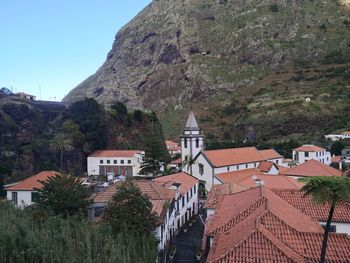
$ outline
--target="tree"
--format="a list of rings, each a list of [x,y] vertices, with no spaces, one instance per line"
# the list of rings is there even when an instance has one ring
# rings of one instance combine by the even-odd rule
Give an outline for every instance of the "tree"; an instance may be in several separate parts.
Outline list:
[[[89,200],[90,195],[90,191],[86,187],[82,185],[82,181],[77,177],[66,175],[57,174],[56,176],[50,177],[45,181],[39,181],[44,186],[40,189],[36,189],[39,195],[38,202],[39,207],[52,212],[56,215],[61,215],[65,217],[74,215],[79,214],[85,212],[90,204],[91,204],[91,200]]]
[[[111,225],[115,234],[118,234],[125,231],[138,233],[142,235],[147,234],[151,234],[155,229],[158,217],[155,213],[152,213],[152,204],[147,197],[143,195],[137,186],[129,179],[116,186],[118,190],[108,205],[106,212],[106,219]]]
[[[338,142],[334,142],[331,146],[330,151],[332,155],[341,155],[341,153],[344,148],[345,147],[343,142],[337,141]]]
[[[192,174],[192,168],[193,164],[197,163],[196,162],[193,158],[193,156],[192,155],[188,155],[184,157],[186,158],[185,159],[182,164],[183,168],[184,168],[188,171],[187,172],[189,171],[191,176]]]
[[[58,132],[50,142],[49,146],[51,150],[55,151],[60,153],[60,170],[62,170],[63,166],[63,153],[69,151],[73,150],[73,143],[71,139],[66,137],[68,136],[67,135],[63,133],[60,132],[59,134]]]
[[[135,110],[134,113],[134,118],[137,122],[142,123],[143,121],[143,115],[141,110]]]
[[[118,116],[126,116],[127,114],[127,107],[121,102],[118,102],[114,103],[111,107],[111,109],[115,110]]]
[[[312,199],[315,203],[323,205],[328,204],[330,207],[330,209],[324,233],[321,251],[320,262],[323,263],[325,262],[326,253],[328,237],[333,215],[336,205],[342,202],[350,202],[350,178],[344,177],[335,177],[317,176],[319,177],[314,177],[299,179],[306,184],[300,189],[305,192],[305,195],[311,195]]]
[[[159,172],[162,165],[166,166],[166,164],[170,162],[170,157],[165,145],[165,141],[163,137],[161,125],[158,121],[154,120],[150,120],[152,121],[147,125],[146,129],[145,138],[145,152],[141,166],[140,174],[146,175],[151,174],[155,177],[158,171]]]

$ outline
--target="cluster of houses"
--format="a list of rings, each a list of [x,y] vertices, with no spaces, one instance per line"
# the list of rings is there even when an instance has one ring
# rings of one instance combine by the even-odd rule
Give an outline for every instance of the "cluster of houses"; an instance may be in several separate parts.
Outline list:
[[[326,140],[327,139],[328,139],[332,141],[338,141],[348,139],[350,139],[350,131],[345,131],[340,134],[329,134],[324,136]]]
[[[126,177],[137,177],[135,184],[152,203],[154,212],[158,214],[159,220],[155,233],[158,243],[159,261],[163,262],[166,257],[166,249],[179,232],[187,229],[198,213],[200,205],[206,209],[202,219],[205,225],[202,245],[202,258],[209,262],[314,262],[318,259],[321,246],[324,225],[327,220],[329,206],[316,205],[299,190],[304,185],[296,179],[314,176],[343,176],[342,171],[331,167],[332,157],[326,149],[313,145],[303,145],[293,150],[292,159],[288,160],[272,149],[259,150],[253,147],[212,150],[206,150],[203,131],[199,127],[194,113],[190,112],[186,125],[180,137],[182,142],[165,141],[170,155],[174,158],[181,155],[181,158],[174,160],[170,165],[183,171],[154,178],[140,178],[139,172],[144,152],[140,150],[106,150],[96,151],[90,154],[87,161],[87,177],[101,177],[111,182],[103,191],[93,194],[94,203],[89,212],[89,218],[93,221],[103,220],[104,211],[112,197],[118,190],[118,184]],[[344,203],[336,207],[332,224],[332,233],[329,238],[327,262],[349,262],[350,254],[350,204]],[[55,172],[42,172],[21,182],[7,187],[7,198],[19,207],[30,205],[37,199],[35,188],[40,188],[37,181],[55,175]]]

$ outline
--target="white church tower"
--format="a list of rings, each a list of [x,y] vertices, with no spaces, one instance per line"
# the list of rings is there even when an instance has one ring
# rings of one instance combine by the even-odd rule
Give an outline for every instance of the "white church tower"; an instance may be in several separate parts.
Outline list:
[[[181,139],[181,154],[182,162],[183,162],[189,158],[195,158],[198,153],[202,150],[204,150],[204,138],[202,130],[199,128],[194,113],[191,111],[188,118],[186,125],[180,137]]]

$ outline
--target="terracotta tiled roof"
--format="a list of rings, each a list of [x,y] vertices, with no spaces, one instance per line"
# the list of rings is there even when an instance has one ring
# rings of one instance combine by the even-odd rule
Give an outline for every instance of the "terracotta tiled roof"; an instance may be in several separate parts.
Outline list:
[[[225,195],[215,213],[209,223],[209,227],[216,224],[218,226],[208,230],[206,234],[214,238],[207,260],[207,262],[223,263],[230,262],[293,262],[297,263],[304,262],[318,262],[323,234],[323,230],[318,223],[302,213],[282,199],[270,190],[265,188],[254,188],[232,195]],[[350,257],[350,237],[347,235],[331,233],[327,253],[327,262],[334,263],[343,262],[347,262]]]
[[[293,167],[283,172],[284,175],[293,176],[305,177],[314,176],[341,176],[342,172],[339,170],[327,165],[315,160],[310,160],[308,161],[295,167]]]
[[[341,162],[342,156],[332,156],[331,159],[332,164],[333,163],[337,163]]]
[[[229,172],[224,173],[216,174],[216,177],[220,179],[223,182],[229,182],[238,183],[247,178],[258,175],[262,175],[263,173],[257,169],[255,168],[249,168],[251,169],[246,169]]]
[[[10,191],[33,191],[35,187],[39,189],[42,188],[42,184],[38,181],[45,181],[50,177],[52,177],[57,175],[60,173],[53,171],[43,171],[39,173],[28,178],[24,180],[5,189],[5,190]]]
[[[223,182],[238,184],[247,188],[254,187],[258,184],[255,180],[262,180],[265,187],[270,188],[293,189],[299,189],[303,184],[298,182],[295,180],[284,175],[275,175],[265,174],[255,168],[250,168],[252,169],[247,169],[218,174],[215,175]]]
[[[314,219],[318,221],[322,221],[326,222],[327,220],[330,208],[329,205],[319,205],[313,203],[310,196],[308,195],[305,196],[304,193],[299,190],[285,189],[273,189],[273,192],[278,195],[290,204],[304,213],[308,215]],[[343,203],[336,206],[333,217],[333,222],[343,222],[350,223],[350,203]]]
[[[160,222],[164,221],[164,216],[166,211],[164,207],[165,203],[170,202],[175,198],[175,190],[168,189],[160,185],[159,185],[152,181],[146,180],[141,180],[137,181],[134,181],[135,185],[139,188],[142,193],[147,196],[152,204],[152,212],[157,213],[160,218]],[[98,194],[94,197],[94,203],[107,203],[111,201],[113,196],[118,190],[118,186],[120,182],[109,187],[105,191]]]
[[[180,158],[177,159],[172,161],[171,160],[171,164],[181,164],[182,163],[182,159]]]
[[[205,150],[204,155],[209,159],[213,166],[218,167],[248,163],[252,163],[261,161],[265,160],[265,159],[255,147],[245,147],[243,148],[234,148],[230,149],[212,150],[206,151]]]
[[[264,158],[266,160],[282,158],[284,157],[282,156],[273,149],[268,149],[266,150],[259,150],[260,153]]]
[[[179,144],[171,140],[166,140],[165,143],[167,147],[170,146],[177,147]]]
[[[227,182],[229,183],[225,183],[217,185],[213,185],[207,196],[207,199],[205,204],[205,208],[210,209],[216,209],[217,206],[220,200],[223,196],[223,195],[237,193],[248,189],[247,187],[233,183]]]
[[[258,165],[258,169],[262,172],[266,173],[270,171],[273,166],[275,166],[278,170],[278,167],[272,162],[267,161],[263,161]]]
[[[346,131],[342,132],[342,135],[346,135],[350,134],[350,131]]]
[[[325,151],[325,149],[318,146],[312,145],[303,145],[299,147],[294,149],[294,151],[311,152],[316,152]]]
[[[280,165],[277,165],[279,172],[279,174],[284,174],[284,172],[290,169],[289,167],[285,167]]]
[[[136,154],[140,154],[143,152],[140,150],[97,150],[99,151],[95,151],[88,156],[91,157],[123,157],[130,158],[134,156]]]
[[[152,180],[158,184],[168,188],[173,186],[173,184],[180,184],[179,188],[180,194],[185,195],[192,187],[198,183],[198,179],[184,172],[179,172],[181,173],[177,173],[158,177]]]
[[[239,182],[239,184],[248,187],[255,187],[257,184],[257,180],[261,180],[259,181],[262,182],[264,186],[270,189],[274,188],[281,189],[297,189],[301,188],[304,184],[299,182],[296,180],[287,176],[283,175],[272,175],[266,174],[264,175],[257,175],[255,181],[254,179],[250,177],[243,180]]]
[[[151,200],[163,200],[161,199],[169,200],[173,199],[175,196],[175,190],[168,189],[162,186],[161,186],[154,182],[147,180],[137,180],[139,181],[134,181],[134,184],[139,188],[141,192],[145,195]],[[117,185],[121,183],[117,183],[117,184],[111,186],[106,189],[106,191],[97,194],[94,198],[94,202],[97,203],[107,203],[112,200],[113,195],[118,191]]]

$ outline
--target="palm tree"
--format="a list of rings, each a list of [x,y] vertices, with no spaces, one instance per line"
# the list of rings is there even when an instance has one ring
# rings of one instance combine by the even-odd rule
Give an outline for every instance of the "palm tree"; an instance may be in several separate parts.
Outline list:
[[[71,139],[67,137],[67,135],[63,133],[57,133],[52,140],[51,140],[49,145],[50,149],[56,152],[60,152],[60,168],[62,171],[63,161],[63,152],[70,151],[74,148],[73,145],[73,143]]]
[[[182,163],[183,168],[184,168],[188,171],[190,171],[190,175],[192,175],[192,165],[196,163],[192,156],[193,155],[186,155],[185,159]]]
[[[324,233],[321,251],[320,263],[324,263],[325,261],[327,245],[328,237],[333,215],[336,205],[342,202],[350,202],[350,178],[344,177],[334,177],[318,176],[317,177],[303,178],[298,180],[305,183],[307,183],[300,189],[305,192],[305,195],[311,195],[313,201],[317,204],[325,205],[326,204],[330,205],[330,209]]]

